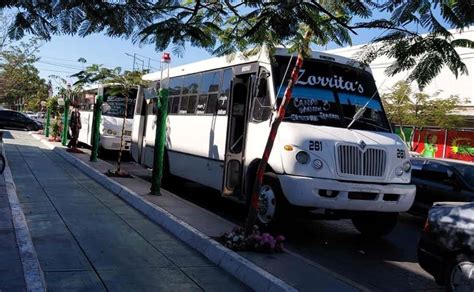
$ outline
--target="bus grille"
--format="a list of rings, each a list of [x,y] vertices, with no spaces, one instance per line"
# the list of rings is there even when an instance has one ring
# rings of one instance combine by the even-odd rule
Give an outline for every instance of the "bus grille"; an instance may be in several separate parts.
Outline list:
[[[373,148],[369,148],[362,150],[359,146],[349,145],[337,145],[338,163],[338,167],[341,174],[360,176],[383,177],[386,166],[386,154],[385,150]]]
[[[132,135],[132,131],[127,131],[127,129],[124,133],[125,136],[131,136]]]

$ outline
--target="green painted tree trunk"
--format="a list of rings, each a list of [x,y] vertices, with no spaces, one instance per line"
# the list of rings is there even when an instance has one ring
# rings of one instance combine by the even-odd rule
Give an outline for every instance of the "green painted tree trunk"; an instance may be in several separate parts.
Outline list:
[[[90,161],[94,162],[97,161],[100,142],[100,133],[101,111],[101,107],[103,103],[103,97],[100,93],[98,96],[97,94],[96,102],[94,106],[93,119],[93,124],[92,149],[90,159]]]
[[[63,126],[62,141],[62,145],[65,146],[67,145],[68,124],[69,106],[69,101],[67,98],[65,101],[64,109]]]
[[[45,135],[45,137],[49,138],[50,126],[50,122],[51,110],[48,106],[46,116]]]
[[[155,143],[154,154],[153,167],[152,178],[151,195],[161,195],[161,183],[163,175],[164,153],[165,146],[166,140],[166,123],[168,111],[168,89],[164,88],[160,88],[159,94],[159,98],[157,116],[157,124],[155,136]]]

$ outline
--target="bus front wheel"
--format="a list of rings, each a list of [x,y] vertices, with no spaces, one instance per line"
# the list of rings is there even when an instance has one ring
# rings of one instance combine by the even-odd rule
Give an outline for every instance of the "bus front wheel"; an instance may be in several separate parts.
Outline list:
[[[277,177],[274,173],[265,173],[263,182],[259,192],[259,206],[257,212],[257,220],[258,225],[268,227],[274,227],[281,222],[281,220],[283,217],[283,213],[289,211],[289,205],[284,196],[280,186],[279,181]]]
[[[375,238],[384,236],[390,233],[395,227],[397,223],[398,219],[398,213],[363,212],[363,213],[358,214],[352,218],[352,222],[355,228],[364,236],[371,237]]]

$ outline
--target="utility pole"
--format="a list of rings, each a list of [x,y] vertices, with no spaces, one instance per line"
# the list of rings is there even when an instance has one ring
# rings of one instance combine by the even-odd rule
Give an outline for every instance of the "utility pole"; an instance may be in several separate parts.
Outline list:
[[[161,182],[163,175],[164,152],[166,137],[166,123],[168,111],[168,99],[169,91],[168,93],[169,81],[169,72],[171,59],[169,53],[163,53],[162,59],[160,85],[157,105],[158,109],[156,117],[156,127],[154,152],[151,193],[153,195],[161,195]]]

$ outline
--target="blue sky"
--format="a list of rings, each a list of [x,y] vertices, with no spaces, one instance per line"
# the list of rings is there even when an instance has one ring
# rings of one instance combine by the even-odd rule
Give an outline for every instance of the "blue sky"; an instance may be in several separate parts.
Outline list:
[[[148,68],[149,60],[152,71],[156,71],[159,66],[159,62],[162,52],[156,52],[153,45],[140,46],[127,39],[111,38],[107,36],[99,34],[95,34],[84,38],[68,36],[55,36],[41,47],[39,53],[40,61],[36,64],[42,78],[48,79],[49,75],[58,75],[64,78],[81,70],[83,65],[77,61],[81,57],[86,59],[88,64],[102,64],[107,67],[114,67],[118,66],[128,70],[132,69],[133,63],[133,59],[130,55],[137,54],[136,67],[140,67]],[[203,49],[187,46],[183,52],[183,57],[172,55],[172,61],[171,66],[176,66],[201,60],[212,57],[208,52]],[[353,44],[360,44],[369,41],[372,37],[377,35],[377,31],[367,31],[362,34],[362,30],[359,35],[354,37]],[[330,45],[326,48],[336,48],[336,45]]]

